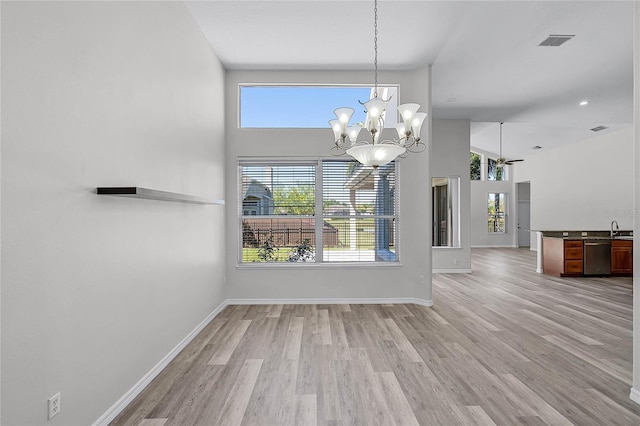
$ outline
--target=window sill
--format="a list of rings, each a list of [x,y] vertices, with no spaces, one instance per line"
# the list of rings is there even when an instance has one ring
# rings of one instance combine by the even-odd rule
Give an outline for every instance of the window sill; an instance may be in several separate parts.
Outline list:
[[[437,250],[462,250],[463,248],[464,247],[458,246],[459,247],[445,246],[432,246],[432,249]]]
[[[326,262],[322,263],[310,262],[301,262],[297,263],[293,262],[270,263],[264,262],[252,263],[236,264],[236,269],[249,270],[253,269],[260,270],[272,269],[276,270],[285,269],[321,269],[325,270],[330,269],[357,269],[386,268],[395,268],[402,267],[401,262],[355,262],[333,263]]]

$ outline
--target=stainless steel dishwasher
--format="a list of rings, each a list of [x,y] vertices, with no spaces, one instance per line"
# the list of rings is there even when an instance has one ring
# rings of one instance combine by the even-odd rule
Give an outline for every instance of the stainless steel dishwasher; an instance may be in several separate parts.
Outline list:
[[[609,275],[611,271],[611,244],[610,240],[585,240],[584,245],[583,275]]]

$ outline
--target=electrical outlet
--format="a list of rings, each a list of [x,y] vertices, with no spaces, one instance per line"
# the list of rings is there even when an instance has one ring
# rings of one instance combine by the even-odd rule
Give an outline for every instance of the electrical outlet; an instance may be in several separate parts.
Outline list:
[[[49,421],[51,419],[59,413],[61,409],[61,395],[59,391],[58,393],[48,399],[48,417]]]
[[[567,232],[563,232],[563,236],[565,237],[569,235],[569,233]]]
[[[583,237],[584,237],[588,236],[588,232],[584,232],[584,231],[581,233]]]
[[[458,260],[457,258],[453,260],[453,264],[456,265],[460,264],[459,263],[459,258]]]
[[[425,284],[425,280],[424,275],[420,275],[419,278],[419,284]]]

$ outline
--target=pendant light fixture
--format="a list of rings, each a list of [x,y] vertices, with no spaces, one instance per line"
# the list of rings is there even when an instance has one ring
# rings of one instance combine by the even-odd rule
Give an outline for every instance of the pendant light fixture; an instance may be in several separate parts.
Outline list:
[[[395,126],[399,139],[387,140],[380,140],[381,133],[384,129],[384,122],[387,104],[391,99],[378,98],[378,49],[377,40],[378,32],[377,23],[378,19],[377,0],[374,0],[374,84],[373,97],[366,102],[358,102],[366,108],[366,118],[363,125],[357,124],[350,126],[349,122],[354,112],[353,108],[343,107],[335,109],[336,119],[330,120],[329,123],[334,132],[335,142],[331,149],[331,153],[338,156],[347,154],[352,157],[363,165],[377,168],[392,161],[399,156],[404,159],[409,151],[415,153],[424,151],[426,146],[420,139],[421,127],[428,114],[418,111],[421,105],[414,103],[400,104],[397,109],[403,121]],[[364,128],[370,136],[365,140],[357,140]]]

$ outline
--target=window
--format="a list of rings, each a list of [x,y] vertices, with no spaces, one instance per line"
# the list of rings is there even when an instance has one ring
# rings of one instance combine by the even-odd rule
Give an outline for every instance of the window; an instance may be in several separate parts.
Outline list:
[[[488,233],[506,233],[506,193],[488,193]]]
[[[470,152],[470,178],[473,182],[474,180],[478,181],[481,180],[481,156],[473,152]]]
[[[366,101],[372,96],[372,88],[368,86],[295,86],[273,85],[239,85],[239,127],[244,128],[329,128],[328,120],[335,118],[334,109],[344,106],[353,108],[355,112],[350,123],[364,122],[365,118],[364,108],[357,100]],[[385,117],[385,127],[393,129],[397,121],[397,86],[378,86],[378,96],[387,99],[391,98]]]
[[[352,161],[317,160],[301,162],[239,162],[240,195],[239,204],[242,245],[239,262],[243,264],[304,262],[327,263],[362,262],[394,262],[398,260],[396,252],[397,219],[396,210],[396,168],[395,161],[379,168],[378,174],[374,175],[372,170]],[[322,175],[321,183],[316,179]]]
[[[497,161],[493,159],[489,158],[488,161],[487,180],[494,181],[502,181],[506,180],[506,167],[497,167]]]

